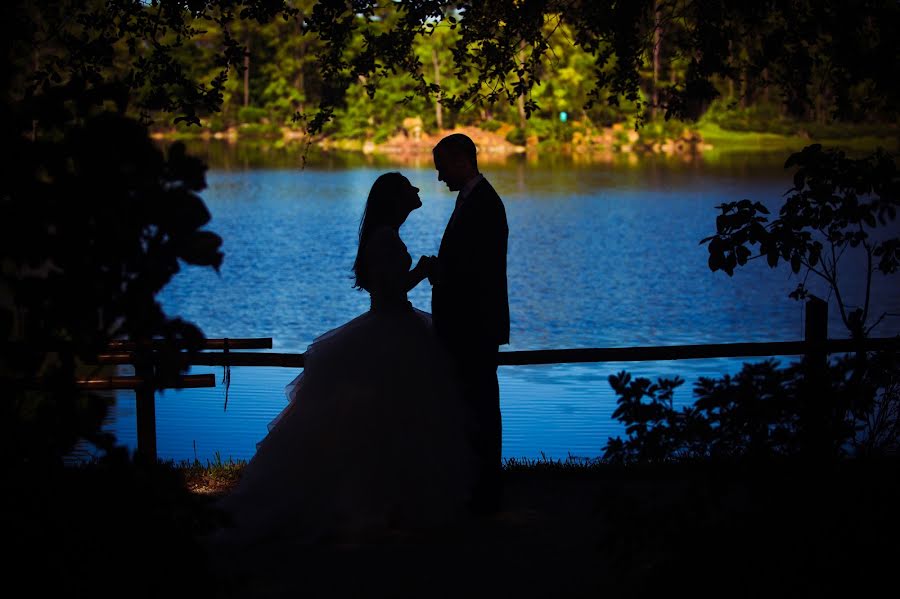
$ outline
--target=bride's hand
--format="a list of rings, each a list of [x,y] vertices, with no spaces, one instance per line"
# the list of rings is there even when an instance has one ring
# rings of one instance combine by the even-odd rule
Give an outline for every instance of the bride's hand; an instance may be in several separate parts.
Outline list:
[[[432,257],[423,255],[419,259],[414,269],[418,276],[422,279],[430,277],[433,269],[433,263],[435,259]]]
[[[430,283],[433,285],[439,281],[440,277],[440,262],[436,256],[430,256],[428,257],[422,257],[428,259],[427,266],[426,275]]]

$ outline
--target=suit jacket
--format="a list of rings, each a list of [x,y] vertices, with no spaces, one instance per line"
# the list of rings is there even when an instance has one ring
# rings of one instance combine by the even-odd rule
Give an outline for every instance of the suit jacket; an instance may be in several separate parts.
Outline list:
[[[495,190],[486,179],[482,179],[465,199],[458,201],[442,238],[438,255],[440,274],[432,289],[432,310],[434,325],[438,335],[453,349],[460,351],[495,347],[509,342],[509,312],[506,267],[508,228],[504,205]]]

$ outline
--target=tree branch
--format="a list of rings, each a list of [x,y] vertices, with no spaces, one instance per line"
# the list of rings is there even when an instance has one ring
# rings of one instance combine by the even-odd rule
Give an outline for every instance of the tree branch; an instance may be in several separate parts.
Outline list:
[[[861,329],[863,329],[869,313],[872,280],[873,268],[872,263],[873,249],[864,238],[862,241],[863,246],[866,251],[867,261],[866,284],[866,292],[862,318],[861,319]],[[862,223],[860,222],[859,227],[861,232],[863,232]]]

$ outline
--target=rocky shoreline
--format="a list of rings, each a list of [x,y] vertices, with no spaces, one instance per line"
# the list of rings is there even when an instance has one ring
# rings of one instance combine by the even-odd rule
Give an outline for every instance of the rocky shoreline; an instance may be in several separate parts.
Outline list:
[[[517,154],[538,153],[552,146],[552,151],[565,155],[611,157],[615,155],[648,154],[671,155],[694,155],[713,149],[712,144],[706,143],[698,132],[684,129],[680,135],[662,138],[645,136],[620,122],[606,127],[573,131],[570,142],[541,141],[535,134],[527,137],[524,144],[513,143],[506,138],[514,128],[506,123],[493,131],[471,126],[459,127],[438,132],[424,131],[421,118],[404,119],[402,129],[379,144],[372,140],[323,138],[312,141],[312,145],[327,151],[347,151],[390,156],[399,159],[419,157],[430,154],[433,147],[441,138],[452,133],[463,133],[472,138],[482,155],[501,158]],[[193,138],[222,140],[231,143],[247,140],[270,139],[285,144],[306,142],[307,138],[302,131],[285,127],[275,129],[265,135],[241,133],[247,126],[238,126],[214,132],[207,129],[189,136]],[[150,135],[156,140],[171,140],[187,137],[175,130],[157,130]]]

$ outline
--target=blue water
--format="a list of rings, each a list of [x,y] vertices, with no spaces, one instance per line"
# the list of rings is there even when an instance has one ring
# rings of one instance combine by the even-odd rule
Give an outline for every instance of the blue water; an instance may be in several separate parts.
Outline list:
[[[762,261],[752,262],[731,277],[708,270],[706,248],[697,241],[713,233],[717,203],[748,198],[761,201],[776,213],[791,178],[781,167],[783,158],[714,164],[654,161],[613,165],[531,164],[514,160],[481,168],[505,201],[509,225],[508,275],[511,315],[511,344],[505,350],[801,340],[803,307],[786,296],[799,281],[787,268],[769,269]],[[421,192],[423,207],[412,214],[400,232],[413,257],[435,253],[455,200],[426,163],[416,166],[334,168],[309,165],[305,168],[211,170],[203,196],[214,218],[208,227],[224,237],[225,260],[220,272],[187,266],[159,296],[166,311],[197,323],[209,337],[273,337],[273,352],[302,352],[315,337],[367,310],[369,297],[351,288],[350,269],[355,256],[357,228],[369,187],[381,172],[400,169]],[[699,376],[717,376],[740,369],[740,358],[619,364],[611,363],[499,368],[505,457],[599,456],[608,437],[624,434],[621,425],[610,418],[616,401],[606,378],[623,369],[645,377],[680,375],[688,381],[676,394],[677,403],[692,401],[691,385]],[[286,404],[282,388],[299,372],[288,368],[234,368],[226,411],[223,387],[163,392],[157,396],[157,428],[159,457],[172,459],[249,458],[270,422]],[[119,391],[107,425],[127,447],[136,447],[134,396]],[[845,300],[850,305],[863,302],[864,279],[860,256],[848,255],[842,260]],[[900,294],[876,278],[873,312],[900,312]],[[409,294],[414,305],[429,311],[430,289],[426,281]],[[830,337],[846,337],[834,298],[830,298]],[[900,333],[900,319],[888,317],[875,334],[890,335]],[[215,372],[221,382],[222,368],[194,368],[193,373]],[[826,289],[810,278],[808,285],[827,299]]]

